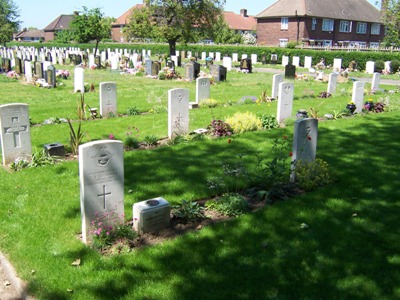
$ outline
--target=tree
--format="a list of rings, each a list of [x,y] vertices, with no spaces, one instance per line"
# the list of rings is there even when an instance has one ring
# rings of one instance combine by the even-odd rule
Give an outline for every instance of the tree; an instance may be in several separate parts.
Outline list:
[[[88,9],[87,7],[83,6],[83,11],[78,12],[71,21],[69,29],[73,38],[79,43],[87,43],[94,40],[96,43],[94,54],[95,56],[97,51],[99,42],[103,39],[111,37],[111,31],[112,27],[111,24],[114,20],[113,18],[105,17],[99,8]]]
[[[142,8],[133,11],[127,26],[124,31],[125,35],[129,39],[137,37],[142,38],[151,38],[157,41],[168,41],[170,54],[175,56],[176,43],[181,42],[185,43],[197,41],[203,37],[211,36],[213,25],[221,14],[225,0],[146,0]]]
[[[385,27],[385,36],[384,41],[388,46],[393,45],[399,46],[400,44],[400,0],[382,0],[381,5],[381,11],[382,21]]]
[[[11,0],[0,0],[0,43],[6,45],[6,42],[11,41],[13,37],[13,33],[18,31],[20,21],[18,21],[19,14],[18,12],[18,8],[15,3]]]
[[[243,42],[242,40],[242,36],[239,34],[234,31],[236,30],[230,29],[223,16],[222,14],[218,19],[218,20],[213,26],[213,31],[212,38],[216,44],[239,44]]]

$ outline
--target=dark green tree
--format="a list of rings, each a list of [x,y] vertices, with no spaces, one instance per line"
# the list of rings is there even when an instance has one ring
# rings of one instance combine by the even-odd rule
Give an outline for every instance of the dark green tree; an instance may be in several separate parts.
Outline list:
[[[142,9],[134,10],[131,15],[130,20],[124,32],[127,39],[138,38],[150,38],[156,41],[163,41],[168,42],[170,54],[174,56],[177,42],[187,43],[190,42],[196,42],[200,39],[212,36],[213,25],[221,14],[225,0],[146,0]]]
[[[220,44],[239,44],[243,42],[241,34],[240,34],[234,31],[236,30],[230,29],[223,16],[221,15],[218,19],[218,20],[213,26],[212,36],[211,36],[215,43]]]
[[[11,41],[13,37],[13,33],[18,31],[20,22],[18,19],[19,17],[18,7],[16,5],[12,0],[0,0],[0,43],[5,46],[8,41]]]
[[[105,17],[99,8],[95,8],[89,9],[83,5],[83,10],[78,12],[71,21],[69,30],[70,30],[72,38],[79,43],[87,43],[91,41],[95,41],[96,43],[94,54],[95,56],[97,51],[100,41],[107,38],[111,38],[112,23],[114,19],[109,17]]]
[[[385,36],[384,41],[387,46],[391,46],[392,45],[396,46],[400,46],[400,0],[381,0],[381,17],[385,27]]]

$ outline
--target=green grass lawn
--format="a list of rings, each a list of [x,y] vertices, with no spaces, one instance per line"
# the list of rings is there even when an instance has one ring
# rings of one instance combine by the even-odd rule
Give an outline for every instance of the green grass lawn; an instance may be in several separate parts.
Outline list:
[[[0,169],[0,249],[8,256],[22,278],[28,282],[30,293],[38,299],[397,299],[400,295],[400,248],[398,222],[400,211],[400,179],[398,147],[400,113],[398,95],[381,94],[365,96],[376,100],[389,97],[391,111],[380,114],[369,114],[319,123],[317,156],[329,162],[329,169],[335,180],[331,185],[266,207],[255,212],[180,237],[159,245],[113,256],[102,256],[79,241],[78,236],[81,229],[78,161],[66,161],[55,165],[10,172]],[[131,219],[133,203],[160,196],[175,204],[183,199],[194,200],[212,196],[214,192],[207,188],[207,179],[221,173],[221,162],[235,162],[241,153],[248,168],[254,167],[255,155],[261,153],[268,157],[272,152],[273,138],[292,134],[292,125],[284,128],[233,135],[231,143],[225,138],[192,142],[149,150],[125,152],[125,214]],[[190,110],[190,129],[206,127],[214,117],[224,118],[238,111],[249,111],[259,114],[276,114],[276,103],[236,104],[243,96],[258,96],[265,90],[271,94],[272,73],[243,74],[229,72],[228,81],[212,86],[211,94],[221,105],[213,109]],[[16,102],[28,103],[33,123],[40,123],[51,117],[74,118],[79,96],[73,93],[73,80],[64,80],[65,86],[47,90],[8,80],[0,75],[0,104]],[[116,81],[118,90],[118,112],[123,115],[127,109],[134,106],[145,112],[160,104],[166,105],[167,89],[179,87],[189,88],[194,99],[195,83],[163,81],[121,75],[105,71],[85,70],[85,81],[97,85],[103,81]],[[110,133],[123,140],[129,126],[140,128],[140,137],[151,134],[164,138],[167,134],[167,113],[161,113],[84,121],[85,141],[106,138]],[[320,116],[342,110],[351,99],[351,83],[338,85],[339,94],[325,100],[317,97],[320,91],[326,91],[326,83],[295,82],[295,98],[293,110],[317,108]],[[45,144],[56,141],[67,144],[69,136],[68,124],[32,126],[32,143],[38,150]],[[95,92],[85,94],[86,101],[92,107],[98,106],[98,87]],[[70,265],[77,258],[81,259],[81,266]],[[309,226],[305,229],[300,226],[304,223]]]

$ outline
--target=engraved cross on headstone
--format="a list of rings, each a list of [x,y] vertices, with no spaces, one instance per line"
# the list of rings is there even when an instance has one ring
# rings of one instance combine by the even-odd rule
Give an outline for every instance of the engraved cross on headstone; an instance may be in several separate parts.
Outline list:
[[[27,126],[19,126],[16,124],[15,125],[15,126],[10,127],[6,127],[4,128],[5,134],[13,134],[14,146],[15,148],[20,147],[21,147],[21,138],[20,133],[23,132],[27,132]],[[12,123],[19,123],[19,118],[17,117],[12,117]]]
[[[176,127],[179,127],[177,128],[181,127],[181,124],[183,117],[181,114],[180,112],[177,117],[176,115],[175,122]]]
[[[111,195],[111,192],[106,193],[106,187],[107,186],[103,185],[103,192],[102,194],[98,194],[98,197],[102,197],[103,199],[104,210],[106,207],[106,197],[107,195]]]

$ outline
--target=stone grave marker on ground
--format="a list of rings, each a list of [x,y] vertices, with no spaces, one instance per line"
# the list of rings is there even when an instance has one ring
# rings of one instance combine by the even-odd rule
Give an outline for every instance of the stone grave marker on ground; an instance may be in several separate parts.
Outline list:
[[[30,158],[32,151],[30,132],[30,123],[28,109],[28,105],[21,103],[13,103],[11,104],[0,105],[0,135],[3,165],[5,166],[15,162],[16,158],[26,159]]]
[[[338,77],[338,73],[331,73],[329,76],[328,86],[327,91],[328,93],[333,94],[336,92],[337,82]]]
[[[201,55],[201,60],[206,60],[206,52],[202,52]]]
[[[384,64],[384,70],[389,73],[391,72],[391,61],[385,61]]]
[[[224,81],[226,81],[227,74],[227,70],[224,66],[218,65],[210,65],[210,75],[214,78],[215,82]]]
[[[284,78],[282,74],[274,74],[273,77],[272,89],[272,93],[271,97],[275,99],[279,98],[278,97],[279,91],[279,84],[283,82]]]
[[[171,139],[175,138],[178,135],[184,135],[189,133],[189,89],[172,89],[168,91],[168,137]]]
[[[209,99],[210,97],[210,78],[197,78],[196,81],[196,103],[199,104],[206,99]]]
[[[252,73],[252,63],[251,59],[245,58],[241,60],[240,65],[240,70],[246,70],[250,73]]]
[[[215,60],[217,61],[221,61],[221,53],[220,52],[216,52],[215,55]]]
[[[153,61],[150,59],[149,59],[145,61],[145,73],[146,75],[150,75],[151,77],[152,73],[152,67]]]
[[[352,101],[356,106],[355,113],[361,113],[363,108],[364,102],[364,90],[365,82],[357,81],[353,83],[352,97]]]
[[[308,56],[305,56],[304,65],[305,68],[310,69],[312,66],[312,57]]]
[[[289,57],[284,55],[282,57],[282,66],[286,66],[289,62]]]
[[[293,56],[292,60],[292,64],[297,67],[300,67],[300,57],[298,56]]]
[[[200,72],[200,64],[196,62],[190,62],[185,65],[185,78],[190,81],[191,81],[195,80],[198,76]]]
[[[227,71],[231,71],[232,69],[232,58],[231,58],[227,56],[226,56],[224,57],[223,58],[223,65],[226,69],[227,67]]]
[[[335,58],[333,64],[333,71],[336,72],[340,72],[342,63],[342,59],[338,58]]]
[[[78,92],[83,93],[85,92],[84,85],[84,70],[83,68],[78,66],[78,67],[75,68],[74,73],[74,92]]]
[[[233,53],[232,56],[232,61],[234,62],[238,62],[238,53]]]
[[[23,73],[22,66],[22,61],[19,57],[15,57],[15,72],[19,75],[21,75]]]
[[[51,65],[47,67],[47,83],[52,87],[56,87],[56,70],[54,66],[52,65]]]
[[[3,58],[2,67],[3,71],[6,73],[10,71],[11,71],[12,67],[11,64],[11,60],[8,58]]]
[[[371,87],[372,92],[373,91],[377,91],[379,90],[380,80],[381,74],[376,72],[373,75]]]
[[[294,92],[294,83],[289,83],[283,82],[279,84],[278,100],[277,117],[277,121],[280,123],[286,119],[286,118],[290,118],[292,115],[293,98]]]
[[[33,78],[32,72],[32,68],[31,61],[27,60],[24,61],[25,74],[25,78],[26,82],[31,83]]]
[[[252,65],[257,64],[258,58],[257,54],[252,54],[251,57],[251,63],[254,64]]]
[[[170,214],[170,203],[163,198],[159,197],[157,198],[151,199],[133,204],[133,216],[134,222],[133,226],[134,230],[141,234],[152,232],[156,232],[169,226],[171,217]]]
[[[271,54],[270,59],[271,64],[277,64],[278,59],[278,55],[276,54]]]
[[[375,70],[375,65],[374,61],[367,61],[366,64],[366,73],[371,74],[373,74]]]
[[[38,61],[35,61],[34,66],[35,75],[40,79],[43,78],[43,63]]]
[[[101,68],[102,67],[101,62],[102,61],[101,56],[97,55],[96,54],[94,61],[95,64],[97,68]]]
[[[100,84],[100,112],[101,116],[106,117],[112,114],[115,116],[117,115],[117,90],[116,83],[114,82],[103,82],[101,83]]]
[[[293,65],[289,62],[285,67],[285,78],[294,79],[296,74],[296,66]]]
[[[303,118],[295,121],[294,126],[293,140],[292,157],[292,166],[293,166],[300,161],[303,163],[310,163],[315,161],[318,135],[318,120],[314,118]],[[293,182],[296,180],[294,171],[291,175],[291,181]]]
[[[124,167],[123,142],[114,140],[104,140],[87,143],[79,146],[79,168],[80,190],[80,197],[82,224],[82,237],[84,244],[90,240],[89,232],[91,228],[91,222],[107,214],[114,214],[111,219],[105,218],[101,220],[104,226],[116,226],[112,223],[115,219],[124,222]]]

